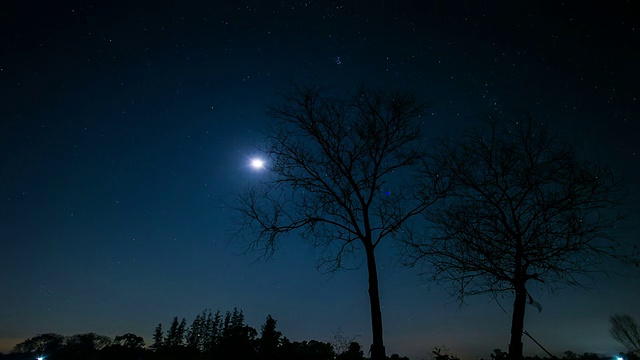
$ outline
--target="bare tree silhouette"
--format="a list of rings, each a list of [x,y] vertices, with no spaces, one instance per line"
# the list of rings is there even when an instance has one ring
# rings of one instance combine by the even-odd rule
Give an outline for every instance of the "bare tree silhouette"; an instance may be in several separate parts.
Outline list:
[[[333,271],[352,267],[354,259],[360,251],[364,254],[368,272],[369,294],[373,337],[372,356],[374,360],[385,359],[382,319],[375,251],[383,239],[393,238],[405,222],[424,211],[435,199],[433,186],[415,176],[423,164],[424,150],[421,145],[420,121],[425,107],[409,94],[362,90],[345,99],[331,99],[323,96],[317,87],[298,88],[286,98],[283,106],[271,110],[270,114],[276,121],[267,137],[268,147],[264,150],[269,156],[269,168],[273,175],[273,179],[238,195],[236,205],[232,206],[240,213],[240,230],[244,236],[250,238],[249,249],[261,251],[268,258],[279,246],[279,240],[285,235],[296,233],[322,252],[318,268],[323,271]]]
[[[604,271],[603,262],[606,258],[631,261],[624,253],[612,233],[621,216],[617,211],[621,203],[620,184],[607,169],[580,157],[573,146],[565,144],[548,135],[543,125],[537,124],[527,115],[523,120],[510,123],[492,118],[462,137],[451,140],[434,153],[432,172],[447,179],[451,187],[445,200],[438,206],[425,212],[430,227],[423,236],[410,232],[408,238],[408,264],[422,266],[429,278],[447,286],[450,293],[462,302],[467,295],[514,293],[509,354],[513,360],[521,360],[525,307],[527,303],[536,304],[525,286],[533,281],[552,291],[563,285],[580,285],[593,272]]]
[[[640,327],[635,319],[628,315],[624,314],[617,314],[610,317],[611,324],[610,333],[612,337],[626,347],[631,353],[640,354]]]

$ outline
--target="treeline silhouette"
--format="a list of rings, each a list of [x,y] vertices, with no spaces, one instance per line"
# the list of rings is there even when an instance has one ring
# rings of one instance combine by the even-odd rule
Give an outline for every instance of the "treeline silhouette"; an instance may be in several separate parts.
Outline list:
[[[571,351],[565,351],[562,357],[552,356],[545,357],[535,356],[523,356],[521,360],[640,360],[637,354],[633,352],[623,353],[619,353],[617,356],[603,355],[587,352],[580,354],[575,353]],[[449,354],[446,348],[440,348],[436,347],[432,351],[430,356],[431,360],[461,360],[458,356]],[[480,358],[480,360],[511,360],[509,353],[499,349],[494,349],[488,358]]]
[[[246,324],[243,312],[235,308],[223,314],[219,311],[206,310],[196,316],[189,326],[185,318],[174,317],[166,332],[161,323],[156,326],[150,346],[146,346],[144,339],[137,335],[129,333],[111,338],[93,333],[64,336],[52,333],[37,335],[16,345],[9,355],[0,355],[0,359],[37,359],[41,357],[47,360],[88,360],[114,359],[129,360],[228,360],[355,360],[366,359],[361,345],[354,341],[338,346],[334,344],[314,340],[306,341],[291,341],[276,329],[277,321],[269,314],[258,332],[256,329]],[[394,360],[409,360],[394,353],[387,359]]]
[[[185,318],[174,317],[165,331],[161,322],[156,327],[152,336],[152,343],[147,345],[142,337],[131,333],[116,336],[112,339],[92,332],[68,336],[51,333],[37,335],[16,345],[10,354],[0,354],[0,359],[5,360],[39,359],[48,360],[100,360],[104,359],[139,360],[292,360],[360,360],[369,358],[360,344],[352,338],[346,337],[340,330],[334,333],[333,342],[309,341],[291,341],[276,329],[277,322],[271,315],[267,316],[259,332],[254,328],[246,324],[242,310],[235,308],[223,314],[219,311],[203,310],[188,326]],[[591,353],[577,354],[566,350],[562,358],[552,357],[525,356],[522,360],[612,360],[613,356],[604,356]],[[458,356],[449,353],[446,348],[436,348],[420,359],[430,358],[432,360],[461,360]],[[509,360],[509,353],[495,348],[488,358],[480,360]],[[625,360],[640,360],[633,352],[618,355]],[[390,360],[410,360],[397,354],[386,357]]]

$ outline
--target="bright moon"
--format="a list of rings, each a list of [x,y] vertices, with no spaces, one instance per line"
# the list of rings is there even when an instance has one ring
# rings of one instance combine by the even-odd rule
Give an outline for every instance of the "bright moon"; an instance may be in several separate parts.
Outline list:
[[[251,162],[251,166],[255,169],[262,169],[264,166],[264,161],[260,159],[253,159]]]

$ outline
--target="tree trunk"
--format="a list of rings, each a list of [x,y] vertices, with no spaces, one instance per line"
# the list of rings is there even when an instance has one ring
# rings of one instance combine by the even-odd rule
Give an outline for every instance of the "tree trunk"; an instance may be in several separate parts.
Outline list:
[[[372,335],[371,360],[386,360],[385,348],[383,342],[383,337],[382,316],[379,295],[379,291],[377,269],[373,246],[365,246],[367,261],[370,305],[372,326]]]
[[[523,347],[522,338],[524,326],[524,319],[526,303],[526,289],[524,284],[517,284],[515,287],[515,297],[512,317],[511,334],[511,338],[509,346],[509,352],[510,360],[521,360],[523,356]]]

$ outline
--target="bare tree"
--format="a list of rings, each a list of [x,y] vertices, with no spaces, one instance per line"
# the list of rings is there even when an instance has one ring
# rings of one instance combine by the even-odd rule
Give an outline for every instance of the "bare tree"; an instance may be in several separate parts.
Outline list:
[[[347,351],[351,343],[356,342],[357,336],[347,336],[340,327],[336,331],[332,331],[333,338],[330,343],[332,346],[336,354],[339,355]]]
[[[436,150],[431,171],[446,179],[451,184],[447,196],[440,205],[425,212],[429,225],[424,237],[414,233],[408,237],[408,264],[422,266],[425,275],[441,284],[446,284],[450,293],[462,303],[467,295],[515,293],[513,308],[509,352],[512,359],[522,359],[522,338],[526,303],[536,304],[527,291],[527,283],[538,283],[551,292],[565,285],[581,285],[593,272],[604,271],[603,262],[606,258],[630,260],[622,255],[612,233],[614,224],[621,218],[617,210],[620,201],[619,184],[608,170],[580,157],[573,146],[562,143],[547,134],[542,124],[536,124],[528,115],[522,120],[511,123],[490,119],[458,139],[453,139]]]
[[[624,315],[616,314],[610,318],[611,326],[610,333],[614,339],[624,345],[631,353],[640,354],[640,327],[635,319],[628,315]]]
[[[283,106],[271,110],[270,114],[275,121],[266,139],[269,169],[273,175],[271,180],[238,195],[236,209],[240,213],[241,233],[250,239],[249,250],[259,250],[268,258],[277,249],[281,238],[292,233],[297,234],[321,252],[321,258],[317,268],[326,272],[348,268],[357,264],[357,255],[362,251],[367,266],[373,341],[371,351],[373,360],[385,359],[381,308],[375,251],[383,239],[393,238],[405,222],[424,211],[434,200],[433,189],[415,175],[421,167],[424,154],[421,144],[420,121],[425,107],[409,94],[362,90],[342,100],[324,97],[317,87],[298,88],[286,98]]]

